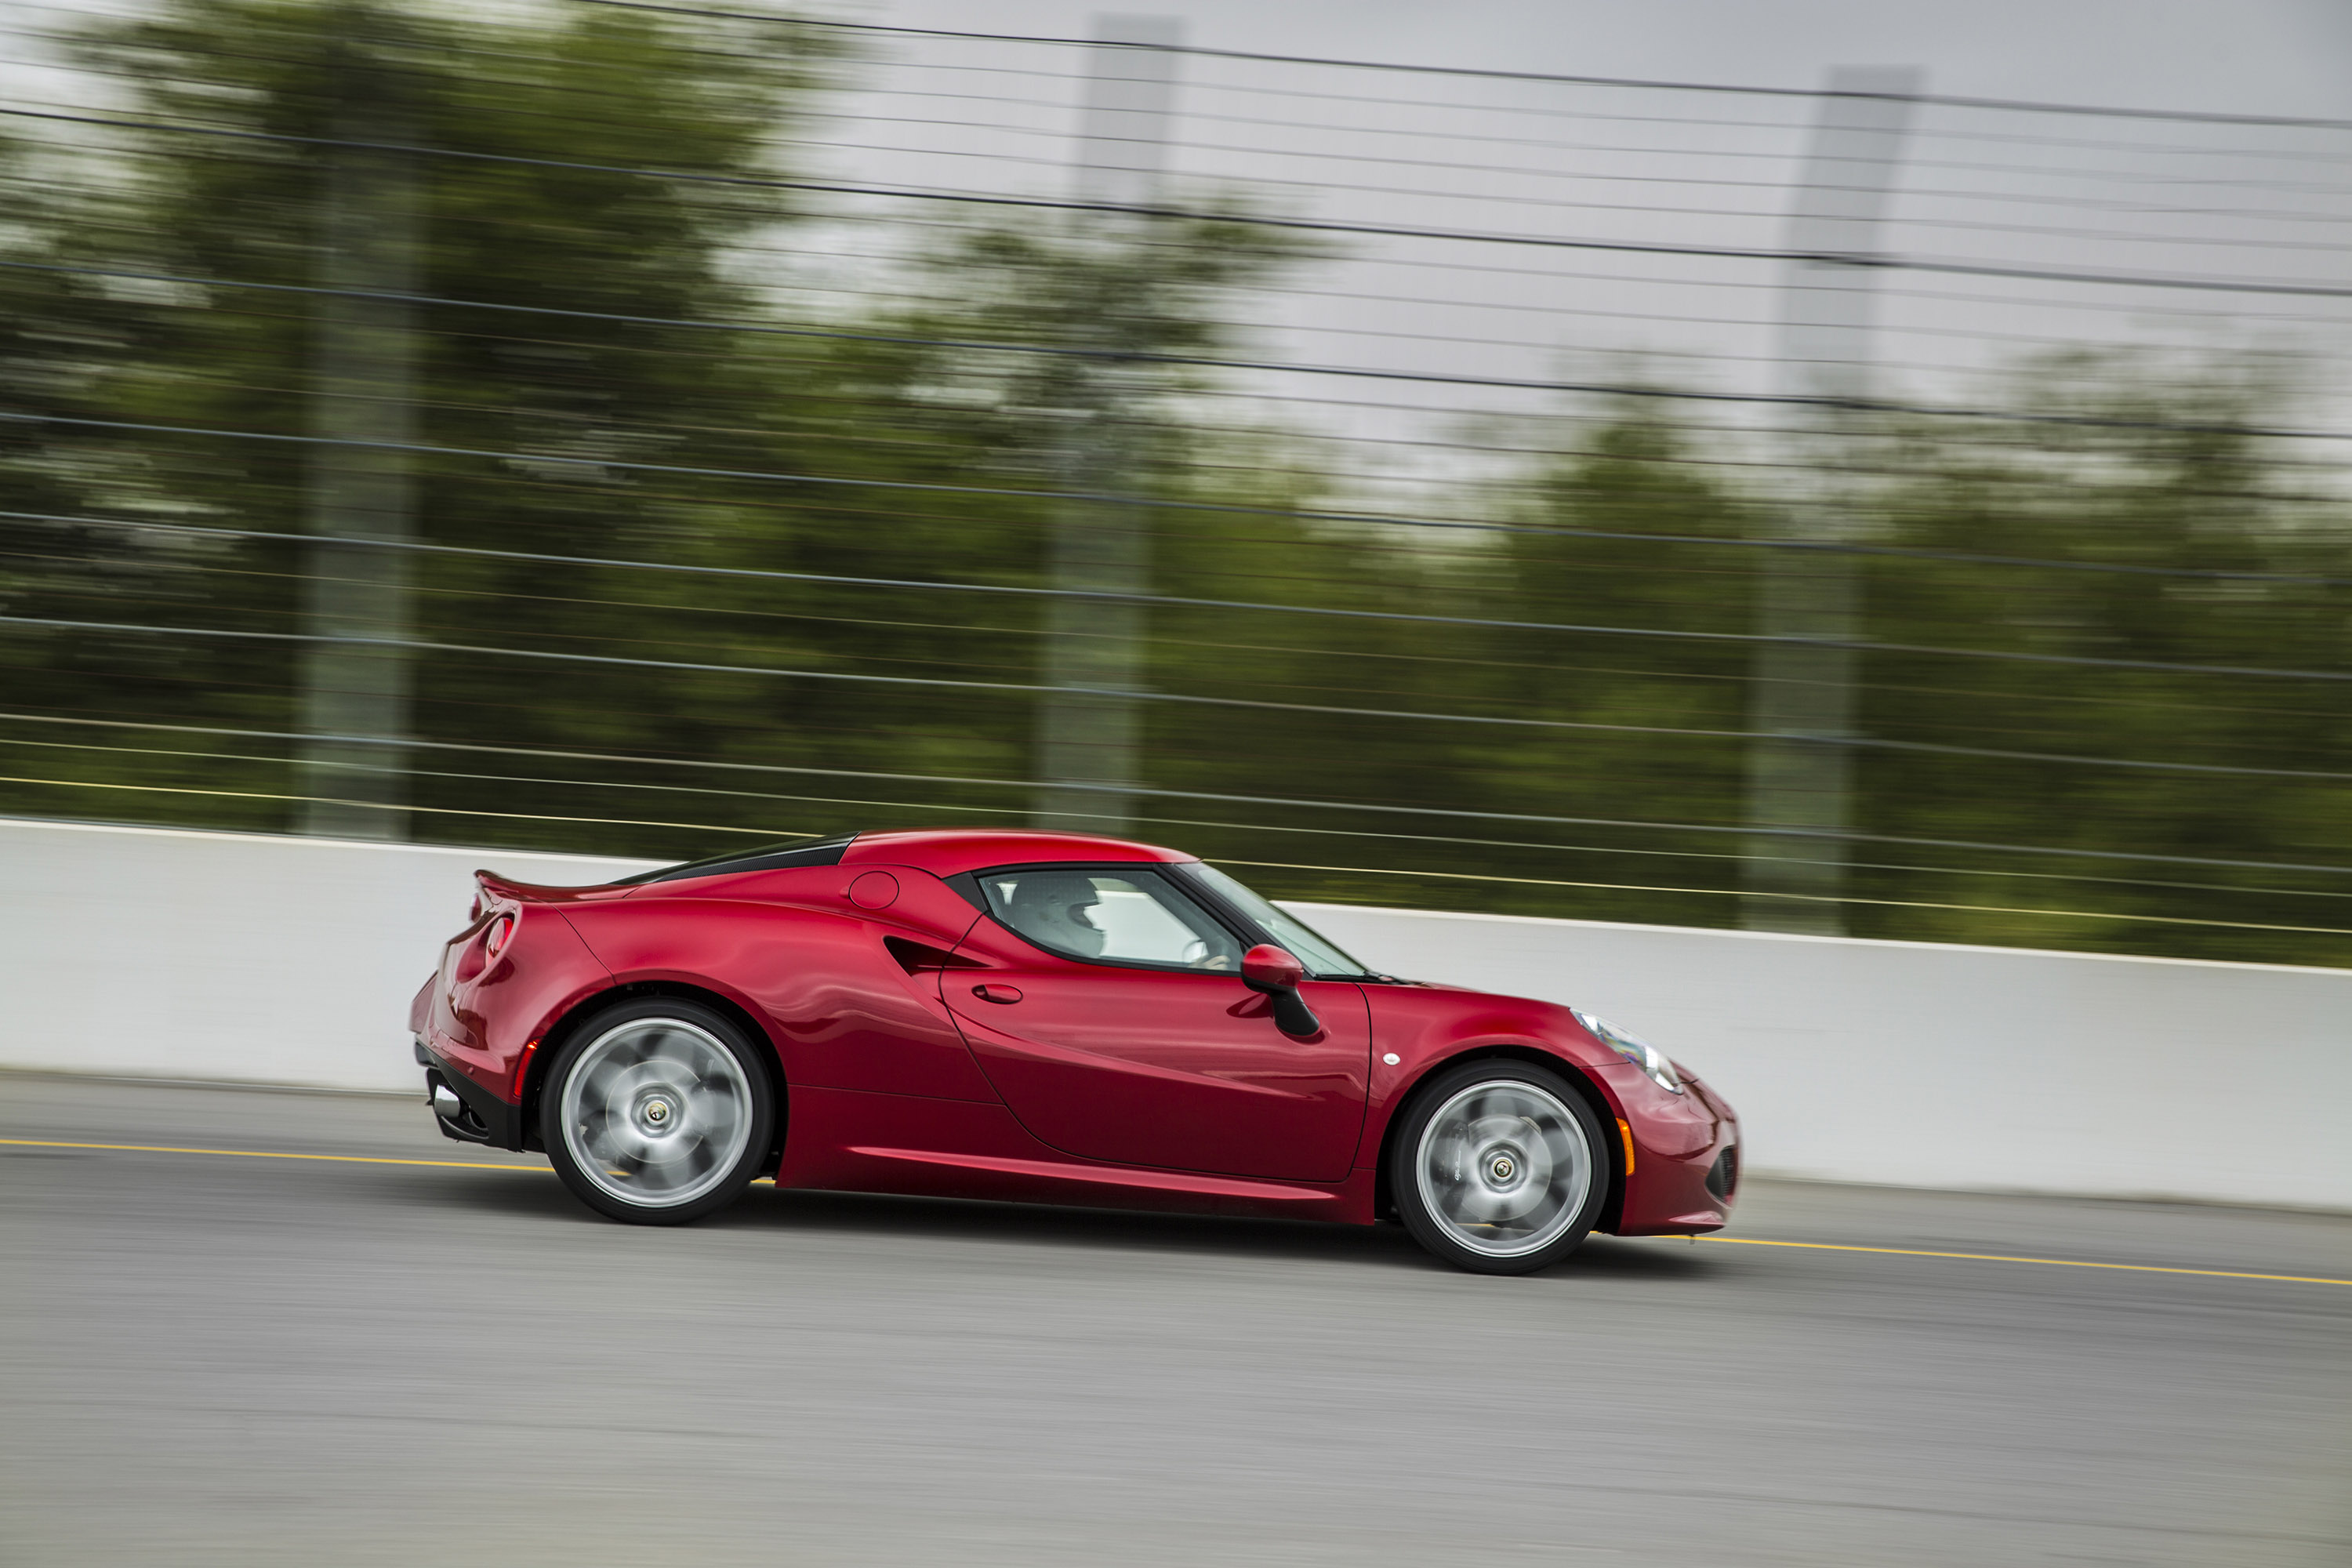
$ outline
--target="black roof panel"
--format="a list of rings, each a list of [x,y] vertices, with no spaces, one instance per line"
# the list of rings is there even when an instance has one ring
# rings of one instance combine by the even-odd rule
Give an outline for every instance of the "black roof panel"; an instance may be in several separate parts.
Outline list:
[[[837,865],[856,834],[853,833],[819,839],[760,847],[659,868],[616,879],[615,885],[647,884],[684,879],[763,870]]]

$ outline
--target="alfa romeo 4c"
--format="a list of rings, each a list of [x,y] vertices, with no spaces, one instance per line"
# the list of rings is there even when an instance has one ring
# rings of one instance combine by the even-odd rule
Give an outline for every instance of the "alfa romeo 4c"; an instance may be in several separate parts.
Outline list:
[[[1439,1258],[1488,1274],[1533,1271],[1563,1258],[1594,1228],[1620,1235],[1696,1234],[1725,1226],[1739,1176],[1738,1119],[1708,1087],[1639,1037],[1572,1008],[1374,973],[1300,921],[1198,858],[1138,843],[1071,834],[973,830],[872,833],[723,856],[584,889],[528,886],[481,871],[473,915],[413,1003],[410,1023],[438,1128],[451,1138],[546,1153],[569,1190],[605,1216],[668,1225],[709,1215],[764,1175],[785,1187],[1276,1215],[1366,1225],[1394,1218]]]

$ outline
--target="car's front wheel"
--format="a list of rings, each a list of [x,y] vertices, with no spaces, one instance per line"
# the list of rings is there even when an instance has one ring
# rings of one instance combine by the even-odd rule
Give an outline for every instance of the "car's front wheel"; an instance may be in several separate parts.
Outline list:
[[[712,1009],[682,998],[655,997],[614,1005],[577,1027],[550,1067],[541,1098],[541,1133],[552,1164],[566,1186],[590,1206],[614,1219],[666,1226],[699,1219],[734,1201],[751,1183],[771,1145],[774,1102],[762,1057],[736,1024]]]
[[[1517,1275],[1540,1269],[1573,1251],[1589,1233],[1605,1197],[1609,1177],[1598,1120],[1584,1100],[1554,1071],[1516,1060],[1488,1059],[1467,1062],[1433,1077],[1409,1107],[1391,1147],[1390,1182],[1399,1213],[1410,1233],[1432,1253],[1467,1270]]]

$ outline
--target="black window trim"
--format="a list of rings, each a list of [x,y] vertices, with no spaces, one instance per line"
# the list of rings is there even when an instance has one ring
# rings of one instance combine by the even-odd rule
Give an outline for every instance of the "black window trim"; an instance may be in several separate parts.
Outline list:
[[[1055,959],[1093,966],[1240,979],[1239,971],[1207,970],[1186,964],[1081,956],[1046,947],[998,918],[980,885],[983,879],[1030,871],[1058,870],[1129,877],[1138,872],[1154,877],[1241,942],[1243,951],[1272,940],[1219,900],[1213,900],[1167,873],[1170,863],[1158,861],[1092,861],[1046,860],[995,866],[945,879],[994,925],[1036,951]]]
[[[1256,932],[1255,941],[1290,952],[1278,934],[1265,928],[1230,903],[1213,887],[1188,877],[1171,878],[1197,901],[1214,910],[1228,925]],[[1339,973],[1321,973],[1309,970],[1309,980],[1355,983],[1388,981],[1392,978],[1364,970]],[[1174,866],[1206,864],[1202,860],[1166,863]]]

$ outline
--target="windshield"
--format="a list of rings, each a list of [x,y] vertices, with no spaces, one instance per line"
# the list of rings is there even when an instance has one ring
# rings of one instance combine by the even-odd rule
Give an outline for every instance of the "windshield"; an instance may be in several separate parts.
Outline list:
[[[1264,929],[1318,977],[1359,976],[1371,973],[1340,948],[1236,879],[1203,862],[1181,862],[1172,868],[1202,883],[1247,918]]]

